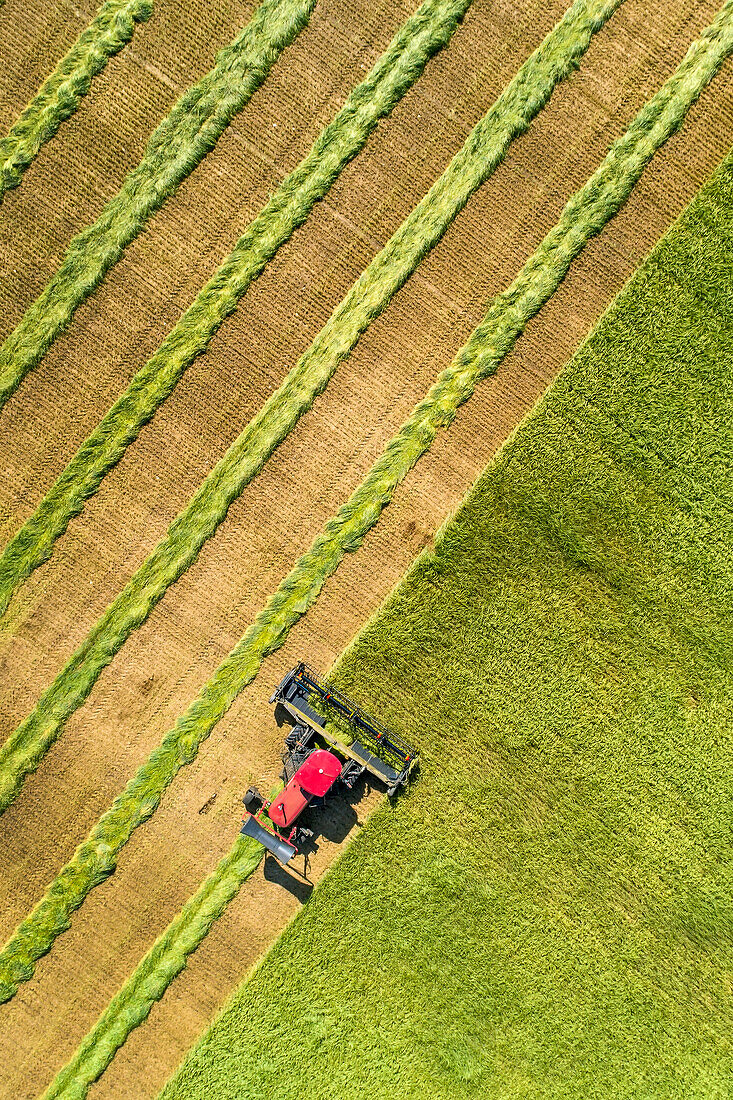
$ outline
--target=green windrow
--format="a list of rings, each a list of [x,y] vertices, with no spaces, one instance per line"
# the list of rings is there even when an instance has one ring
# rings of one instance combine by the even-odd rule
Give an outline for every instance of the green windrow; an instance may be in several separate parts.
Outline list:
[[[339,687],[421,746],[421,777],[398,803],[380,807],[163,1091],[159,1100],[296,1099],[305,1080],[309,1099],[402,1100],[577,1100],[708,1100],[729,1095],[733,1071],[730,975],[733,968],[733,865],[730,857],[733,757],[733,388],[733,157],[729,157],[601,320],[595,332],[472,490],[459,511],[330,674]]]
[[[459,404],[469,396],[477,379],[486,375],[499,360],[496,348],[510,341],[509,332],[518,333],[542,302],[541,293],[530,294],[529,273],[533,273],[537,287],[543,288],[543,273],[551,265],[559,282],[571,256],[581,250],[583,235],[598,231],[601,209],[608,220],[629,192],[644,160],[637,147],[644,145],[646,160],[678,122],[683,103],[691,104],[726,52],[733,49],[730,3],[695,45],[674,75],[638,115],[627,134],[616,143],[603,164],[565,209],[575,213],[575,221],[566,225],[570,241],[554,229],[502,299],[507,303],[503,314],[496,308],[493,330],[483,324],[387,448],[364,483],[328,524],[197,698],[95,828],[0,954],[0,977],[5,1000],[12,996],[19,982],[31,976],[35,962],[65,927],[86,893],[114,869],[116,855],[135,827],[153,813],[163,793],[180,767],[194,758],[200,745],[243,687],[254,679],[264,656],[281,645],[292,625],[306,612],[347,551],[354,551],[377,520],[395,487],[429,446],[437,428],[450,422]],[[116,1021],[102,1017],[105,1045],[114,1023],[117,1045],[125,1039],[127,1021],[133,1028],[146,1013],[145,997],[150,1004],[162,994],[166,971],[148,973],[151,993],[140,993],[135,974],[116,1000],[117,1007],[125,1006]],[[72,1081],[80,1096],[110,1060],[109,1044],[103,1056],[95,1051],[92,1037],[75,1065]],[[422,691],[425,705],[442,706],[440,693]],[[180,958],[175,943],[165,932],[166,958]],[[367,980],[383,973],[391,960],[389,951]],[[367,922],[373,917],[361,892],[359,912]],[[292,974],[311,983],[310,968],[300,969]],[[456,826],[450,802],[440,812]],[[438,662],[446,651],[440,643],[431,651]],[[404,980],[391,991],[398,997],[406,996]],[[455,718],[455,701],[446,704],[448,719]],[[480,618],[473,628],[484,636],[484,622]],[[281,1030],[269,1022],[269,1040]],[[240,1076],[249,1070],[246,1057],[238,1069]],[[329,1095],[350,1095],[338,1086]],[[450,731],[439,747],[452,745]],[[437,600],[442,589],[430,579]],[[273,1000],[282,1018],[282,1001]],[[353,893],[347,892],[353,917]],[[492,624],[487,621],[486,632],[492,637]],[[421,716],[419,729],[429,727]],[[270,1085],[262,1094],[275,1095]],[[552,469],[545,472],[552,484]],[[354,969],[343,968],[353,978]]]
[[[38,702],[36,708],[0,749],[0,810],[13,800],[25,776],[36,768],[70,716],[87,697],[99,675],[172,584],[195,561],[202,545],[216,532],[230,506],[325,387],[341,361],[346,358],[372,320],[380,314],[478,188],[502,160],[512,139],[524,130],[549,97],[555,85],[575,68],[593,33],[608,18],[620,0],[577,0],[472,132],[461,151],[350,290],[306,353],[216,466],[162,540],[102,616],[83,643]]]
[[[258,842],[240,835],[231,849],[141,960],[130,979],[113,999],[66,1067],[60,1072],[44,1095],[43,1100],[83,1100],[91,1083],[99,1078],[131,1031],[146,1019],[154,1003],[161,998],[171,981],[185,968],[188,955],[193,952],[216,920],[263,859],[264,849]],[[277,782],[267,795],[271,800],[282,790],[283,782]]]
[[[54,136],[62,123],[74,113],[91,86],[93,78],[103,71],[109,59],[116,54],[132,39],[136,24],[148,20],[153,12],[152,0],[106,0],[93,20],[80,36],[0,143],[0,204],[6,192],[18,186],[24,173],[42,146]]]
[[[185,968],[187,956],[196,948],[213,923],[260,864],[265,849],[254,840],[240,836],[231,849],[137,966],[131,979],[114,999],[67,1067],[61,1070],[42,1100],[80,1100],[87,1095],[89,1085],[101,1075],[131,1031],[146,1019],[152,1006],[163,994],[174,977]]]
[[[365,80],[355,88],[332,122],[323,130],[306,157],[280,185],[179,321],[84,443],[34,513],[0,556],[0,612],[4,611],[15,588],[30,572],[49,557],[55,542],[166,398],[194,360],[206,351],[212,337],[279,248],[306,219],[316,202],[324,198],[346,164],[358,154],[375,128],[419,78],[431,56],[447,45],[472,0],[426,0],[404,24]],[[37,353],[68,321],[74,308],[83,300],[91,272],[97,282],[120,252],[118,217],[134,237],[142,227],[151,199],[158,200],[165,172],[155,166],[179,146],[170,136],[172,125],[167,120],[154,136],[149,153],[137,172],[151,181],[137,196],[140,182],[134,174],[128,177],[130,196],[123,189],[99,222],[73,241],[63,266],[0,350],[0,403],[6,381],[8,395],[38,359]],[[174,109],[176,126],[195,130],[197,164],[234,113],[219,96],[229,83],[241,107],[240,67],[249,61],[251,50],[244,51],[232,76],[229,56],[221,58],[221,73],[210,74],[207,102],[214,113],[215,135],[209,125],[198,132],[195,89]],[[276,9],[275,27],[288,31],[290,39],[306,20],[316,0],[265,0],[258,22],[272,32],[270,9]],[[263,48],[257,36],[257,48],[268,65],[275,59],[274,51]],[[178,178],[181,169],[177,159],[167,173]],[[251,92],[264,77],[264,70],[255,84],[250,77]],[[189,163],[184,145],[180,155],[185,164]],[[284,5],[289,13],[283,28]],[[90,236],[95,246],[89,254]]]
[[[71,240],[59,269],[0,348],[0,410],[30,370],[36,367],[57,336],[68,326],[77,307],[89,297],[148,221],[211,150],[235,115],[247,104],[281,54],[308,22],[317,0],[264,0],[240,35],[218,53],[215,67],[184,93],[151,136],[140,164],[129,172],[119,192],[106,204],[98,220]],[[112,7],[130,7],[116,0]]]

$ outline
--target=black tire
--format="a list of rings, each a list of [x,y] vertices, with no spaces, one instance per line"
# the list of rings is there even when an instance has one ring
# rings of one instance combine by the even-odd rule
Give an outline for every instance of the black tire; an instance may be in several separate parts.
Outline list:
[[[243,799],[244,806],[249,813],[256,813],[257,811],[264,802],[264,800],[257,788],[251,787],[246,793]]]

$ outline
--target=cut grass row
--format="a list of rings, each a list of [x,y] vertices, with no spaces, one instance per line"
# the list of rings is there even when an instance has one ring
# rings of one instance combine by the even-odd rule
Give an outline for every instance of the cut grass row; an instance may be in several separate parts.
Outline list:
[[[281,54],[307,24],[318,0],[264,0],[240,35],[218,53],[215,67],[185,93],[151,135],[141,163],[128,174],[121,189],[106,205],[97,221],[72,239],[60,267],[0,349],[0,410],[31,369],[35,368],[58,335],[68,326],[76,309],[97,289],[110,267],[119,260],[127,246],[136,238],[147,222],[210,151],[233,118],[247,104]]]
[[[230,850],[145,955],[136,968],[132,977],[112,1000],[72,1059],[56,1077],[44,1095],[42,1100],[80,1100],[87,1095],[89,1085],[100,1077],[132,1030],[144,1022],[155,1002],[163,996],[169,984],[186,966],[187,957],[196,949],[211,927],[262,861],[265,851],[259,843],[240,835]],[[283,787],[279,781],[269,792],[268,797],[273,799]]]
[[[68,246],[61,266],[0,348],[0,410],[71,320],[76,309],[95,291],[108,271],[155,213],[209,152],[236,114],[247,104],[285,48],[307,24],[317,0],[264,0],[240,35],[218,54],[215,67],[182,95],[151,136],[140,164],[128,174],[121,189],[106,205],[95,223],[77,235]]]
[[[118,53],[133,37],[135,25],[150,18],[153,8],[152,0],[106,0],[97,13],[12,127],[7,136],[0,141],[0,204],[7,191],[18,187],[25,172],[43,145],[55,135],[62,123],[74,113],[89,90],[93,79],[104,70],[110,58]]]
[[[162,1092],[161,1100],[277,1097],[294,1100],[307,1080],[309,1100],[398,1096],[403,1100],[612,1097],[616,1100],[704,1100],[729,1094],[732,1075],[733,868],[730,858],[731,769],[733,765],[733,514],[730,508],[733,326],[733,155],[729,157],[614,303],[559,379],[472,490],[460,510],[337,664],[337,684],[421,744],[422,776],[406,798],[378,810]]]
[[[188,955],[194,951],[215,921],[262,861],[265,849],[253,839],[239,836],[233,847],[148,952],[136,968],[132,978],[112,1001],[66,1067],[60,1072],[44,1095],[43,1100],[80,1100],[87,1095],[89,1085],[101,1075],[131,1031],[145,1021],[155,1002],[161,998],[171,981],[185,968]]]
[[[560,283],[571,261],[622,205],[649,159],[681,122],[685,114],[733,48],[733,0],[728,1],[715,21],[692,47],[674,75],[643,108],[623,137],[616,141],[601,166],[568,203],[559,222],[529,260],[509,289],[491,304],[485,320],[377,460],[364,482],[328,523],[197,697],[96,825],[29,916],[23,921],[0,953],[0,1000],[10,1000],[20,983],[32,976],[36,961],[49,950],[89,891],[114,870],[116,858],[136,827],[149,818],[180,768],[194,759],[203,741],[239,694],[255,678],[264,658],[282,645],[293,625],[306,613],[346,553],[355,551],[376,522],[397,486],[430,445],[438,429],[450,424],[458,407],[469,398],[478,381],[494,371],[529,321]]]
[[[345,166],[358,154],[376,127],[420,77],[428,60],[448,43],[472,0],[426,0],[405,23],[365,80],[355,88],[332,122],[324,129],[305,158],[281,184],[180,320],[84,443],[34,513],[6,547],[0,559],[0,613],[5,610],[13,592],[28,574],[49,557],[55,542],[148,421],[172,391],[193,361],[205,352],[213,336],[272,257],[306,219],[316,203],[323,199]],[[57,275],[0,352],[0,380],[6,363],[13,379],[19,379],[38,348],[45,346],[44,331],[56,331],[50,304],[56,298]],[[118,228],[96,227],[87,232],[98,234],[102,257],[112,256],[118,240]],[[67,318],[87,278],[85,273],[59,313]],[[79,264],[76,250],[64,261],[73,270],[88,271],[88,258]],[[296,0],[302,19],[311,1]],[[292,9],[294,0],[266,0],[270,7],[287,3]],[[123,196],[118,210],[126,212],[130,204]],[[208,140],[205,134],[199,155],[204,155]],[[77,238],[86,256],[86,237]],[[158,193],[158,175],[154,172],[154,194]],[[61,299],[66,277],[60,272]],[[102,275],[104,263],[93,268]],[[210,102],[216,105],[216,86]]]
[[[35,770],[73,712],[85,701],[102,669],[108,665],[132,631],[141,624],[172,583],[194,562],[203,544],[215,533],[233,502],[324,389],[341,361],[347,357],[370,322],[379,315],[442,235],[472,195],[501,162],[512,139],[523,131],[548,99],[557,83],[574,69],[594,33],[610,16],[621,0],[576,0],[558,25],[522,67],[518,74],[476,127],[449,166],[359,278],[299,362],[210,473],[185,510],[177,517],[166,535],[116,598],[25,720],[0,750],[0,809],[5,809],[16,795],[26,775]]]

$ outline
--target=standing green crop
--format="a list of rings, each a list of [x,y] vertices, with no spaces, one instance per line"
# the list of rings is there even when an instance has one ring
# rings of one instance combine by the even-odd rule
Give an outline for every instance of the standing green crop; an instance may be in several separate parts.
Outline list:
[[[397,486],[429,447],[438,431],[451,423],[459,406],[470,397],[479,381],[494,372],[531,319],[559,286],[572,261],[621,207],[650,159],[682,122],[688,110],[733,50],[733,0],[728,0],[713,23],[692,46],[675,73],[637,115],[625,135],[614,143],[604,161],[583,187],[572,196],[559,219],[508,289],[492,302],[483,321],[380,456],[361,485],[327,524],[196,698],[133,777],[51,885],[45,895],[0,952],[0,1000],[10,1000],[21,982],[31,978],[37,959],[50,950],[57,935],[69,926],[71,915],[88,893],[114,870],[117,856],[135,829],[154,813],[163,795],[180,768],[192,761],[206,738],[243,689],[254,680],[265,657],[281,647],[293,625],[308,611],[346,553],[356,551],[390,500]]]

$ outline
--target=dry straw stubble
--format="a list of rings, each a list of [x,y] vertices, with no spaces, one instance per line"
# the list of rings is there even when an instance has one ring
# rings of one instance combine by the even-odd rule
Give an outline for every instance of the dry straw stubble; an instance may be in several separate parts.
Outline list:
[[[0,954],[0,988],[6,1001],[33,971],[35,960],[50,949],[56,934],[64,928],[87,892],[113,870],[116,855],[135,827],[151,815],[179,768],[194,758],[199,746],[242,689],[254,679],[264,657],[281,645],[292,627],[316,600],[324,584],[346,554],[357,549],[406,474],[429,447],[438,429],[450,424],[458,407],[469,398],[478,381],[494,371],[529,321],[560,284],[573,258],[622,206],[649,160],[682,122],[688,110],[733,50],[733,0],[728,0],[714,22],[694,44],[674,74],[639,113],[624,136],[615,142],[601,166],[567,204],[561,217],[506,292],[493,301],[483,322],[383,453],[367,477],[285,579],[232,652],[107,812]],[[83,1080],[83,1067],[77,1074],[77,1083]]]
[[[4,612],[15,589],[39,565],[49,557],[55,543],[129,445],[175,387],[191,363],[206,350],[215,333],[275,253],[305,221],[316,202],[322,200],[346,164],[359,153],[381,118],[385,117],[420,76],[429,59],[449,41],[472,0],[427,0],[404,25],[366,79],[355,89],[297,168],[285,179],[177,324],[80,448],[41,503],[0,555],[0,613]],[[116,216],[133,216],[130,239],[141,229],[137,206],[121,199],[122,193],[108,205],[109,227],[103,224],[106,215],[73,242],[62,268],[0,351],[0,402],[4,369],[9,385],[15,385],[36,355],[69,319],[90,276],[100,278],[115,255],[120,229]],[[98,244],[101,260],[90,268],[85,242],[90,234]],[[152,164],[160,144],[169,141],[169,125],[165,134],[153,139],[149,150]],[[195,142],[202,157],[209,137],[205,132]],[[260,12],[274,5],[293,4],[294,0],[267,0]],[[157,194],[162,177],[153,172],[153,194]],[[216,104],[218,81],[206,100]],[[315,0],[296,0],[304,12]],[[64,290],[67,266],[69,275],[69,294]],[[196,100],[190,101],[187,110],[196,111]]]
[[[250,838],[239,836],[231,849],[146,954],[129,980],[112,1001],[66,1067],[59,1073],[42,1100],[80,1100],[87,1095],[89,1085],[101,1075],[131,1031],[146,1019],[154,1003],[161,998],[171,982],[185,968],[187,958],[262,860],[265,849]]]
[[[525,130],[561,80],[575,69],[593,34],[605,23],[622,0],[576,0],[566,15],[535,52],[469,136],[463,148],[354,285],[277,392],[273,394],[205,480],[185,510],[176,518],[166,535],[93,628],[87,638],[0,751],[0,811],[16,796],[25,776],[36,768],[72,713],[85,701],[102,669],[108,665],[132,631],[140,625],[167,590],[195,560],[202,546],[217,531],[230,506],[324,389],[337,367],[350,353],[371,321],[380,315],[473,194],[501,162],[511,141]],[[161,355],[160,371],[171,362]],[[156,371],[155,385],[160,387],[160,375]]]

